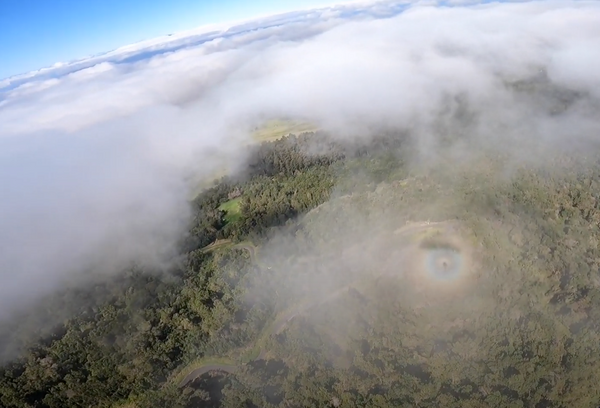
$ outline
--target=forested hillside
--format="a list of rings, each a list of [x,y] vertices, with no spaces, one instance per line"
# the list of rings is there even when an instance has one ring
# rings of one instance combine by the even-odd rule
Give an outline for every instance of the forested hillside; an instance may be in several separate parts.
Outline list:
[[[593,152],[584,157],[548,156],[541,165],[508,165],[498,157],[475,157],[458,166],[442,160],[427,169],[411,166],[412,148],[401,134],[390,133],[366,144],[341,142],[320,133],[308,133],[261,144],[254,149],[244,172],[221,179],[193,200],[194,217],[180,243],[181,254],[167,273],[132,267],[122,273],[57,292],[1,326],[0,407],[501,407],[596,407],[600,402],[600,160]]]

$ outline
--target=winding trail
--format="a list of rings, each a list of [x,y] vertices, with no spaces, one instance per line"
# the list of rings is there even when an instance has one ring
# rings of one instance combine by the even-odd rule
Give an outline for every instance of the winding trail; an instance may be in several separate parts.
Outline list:
[[[256,254],[256,250],[257,248],[252,244],[248,242],[243,242],[236,244],[231,248],[246,250],[249,254],[252,262],[256,264],[259,264],[258,259]]]
[[[233,374],[244,365],[251,362],[265,359],[268,351],[264,348],[264,344],[270,336],[282,333],[291,321],[298,316],[323,305],[331,301],[352,289],[358,290],[357,288],[377,277],[369,276],[369,277],[355,281],[336,290],[317,302],[302,303],[280,313],[275,318],[264,330],[263,332],[250,348],[250,354],[257,356],[252,358],[245,363],[235,364],[235,360],[228,363],[215,363],[213,356],[211,362],[201,365],[189,372],[179,384],[180,388],[210,372],[221,372]],[[402,237],[406,235],[440,227],[448,231],[453,231],[453,223],[448,221],[410,223],[392,233],[397,237]],[[210,251],[228,246],[248,251],[252,262],[260,267],[267,267],[260,264],[257,255],[257,247],[248,242],[234,244],[229,240],[222,240],[208,246],[203,250]],[[382,275],[388,274],[384,272]]]
[[[216,371],[217,372],[223,372],[231,374],[236,372],[240,366],[236,365],[216,364],[208,364],[196,369],[187,374],[185,378],[180,382],[179,386],[182,387],[193,381],[198,378],[207,373]]]

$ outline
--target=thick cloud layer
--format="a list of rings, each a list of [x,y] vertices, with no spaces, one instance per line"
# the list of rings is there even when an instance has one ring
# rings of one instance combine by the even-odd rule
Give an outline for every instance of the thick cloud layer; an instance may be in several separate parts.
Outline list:
[[[131,48],[4,82],[0,92],[0,185],[3,193],[0,208],[0,310],[9,313],[11,307],[59,285],[66,279],[80,279],[92,271],[110,273],[134,261],[160,265],[169,257],[189,215],[187,177],[211,174],[225,163],[234,164],[243,159],[244,145],[250,140],[249,129],[264,117],[290,116],[308,119],[342,137],[363,137],[384,126],[410,129],[421,149],[421,159],[435,158],[437,132],[469,133],[469,143],[460,154],[475,148],[501,149],[519,159],[534,158],[540,145],[562,147],[593,142],[599,136],[600,60],[600,5],[595,2],[550,1],[441,6],[430,2],[411,4],[388,1],[289,14],[223,31]],[[518,92],[519,81],[543,85],[543,93]]]

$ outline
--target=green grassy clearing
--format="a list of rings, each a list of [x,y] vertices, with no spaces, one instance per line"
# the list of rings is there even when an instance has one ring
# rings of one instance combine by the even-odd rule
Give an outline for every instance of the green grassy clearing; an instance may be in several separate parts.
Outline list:
[[[237,221],[241,218],[241,210],[240,206],[241,202],[241,197],[228,201],[222,204],[219,209],[226,212],[225,218],[226,222],[231,223]]]

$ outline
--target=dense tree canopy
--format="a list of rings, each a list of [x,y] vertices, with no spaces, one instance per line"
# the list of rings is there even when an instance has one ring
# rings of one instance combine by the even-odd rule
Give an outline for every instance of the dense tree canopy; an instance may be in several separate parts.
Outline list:
[[[487,157],[464,166],[410,170],[403,136],[391,133],[366,145],[341,143],[322,134],[305,134],[259,145],[253,153],[245,173],[221,179],[193,200],[194,216],[187,235],[181,239],[182,258],[168,274],[132,268],[119,275],[58,292],[1,327],[0,336],[4,348],[0,379],[0,407],[192,407],[196,406],[251,407],[596,407],[600,402],[600,271],[600,165],[592,161],[582,167],[580,160],[556,159],[552,166],[520,167],[509,177],[495,177],[503,167],[501,160]],[[457,236],[471,249],[467,286],[447,296],[416,287],[400,271],[413,260],[399,249],[432,239],[450,245]],[[44,321],[56,322],[49,330],[37,328]],[[239,217],[227,217],[230,211],[239,211]]]

